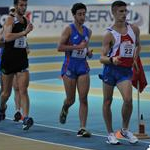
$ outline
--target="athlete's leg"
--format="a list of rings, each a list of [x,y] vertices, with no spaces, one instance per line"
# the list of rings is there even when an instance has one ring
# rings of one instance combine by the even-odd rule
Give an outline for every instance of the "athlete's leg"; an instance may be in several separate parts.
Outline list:
[[[69,107],[75,102],[75,98],[76,86],[76,79],[74,79],[70,78],[65,75],[63,77],[64,86],[66,94],[66,98],[63,105],[60,115],[60,123],[64,124],[66,121],[66,119],[68,112]]]
[[[83,128],[87,127],[86,126],[87,117],[88,113],[88,103],[87,98],[88,100],[88,94],[90,85],[90,81],[89,74],[84,74],[86,75],[80,75],[78,78],[77,83],[77,87],[79,95],[80,106],[79,109],[80,127]]]
[[[13,78],[13,74],[8,75],[4,75],[3,73],[2,78],[2,83],[3,83],[2,87],[3,89],[1,93],[1,97],[0,110],[0,121],[5,119],[5,112],[7,107],[6,103],[9,98],[9,97],[11,93]]]
[[[29,114],[29,98],[28,93],[29,79],[29,72],[27,71],[23,71],[25,72],[18,72],[16,75],[18,83],[19,90],[21,102],[23,111],[23,117],[27,117]]]
[[[117,85],[118,88],[123,98],[124,103],[123,101],[122,114],[123,121],[122,124],[123,128],[127,129],[129,124],[130,119],[132,112],[132,107],[133,109],[132,102],[132,85],[130,80],[124,80],[126,81],[119,82]]]
[[[13,78],[14,74],[10,74],[8,75],[2,74],[2,84],[3,82],[2,90],[3,88],[1,95],[1,109],[5,109],[6,107],[6,103],[9,98],[11,93],[12,87]]]
[[[76,79],[74,79],[70,78],[65,75],[64,74],[63,79],[64,85],[66,94],[66,98],[65,103],[64,102],[66,109],[68,107],[69,108],[73,103],[74,105],[75,99],[76,85]]]
[[[18,82],[17,77],[18,76],[14,75],[13,83],[14,95],[15,107],[15,111],[16,109],[14,116],[14,121],[18,121],[17,122],[22,119],[21,118],[22,116],[20,110],[21,112],[21,100],[20,96]]]
[[[77,136],[84,137],[90,137],[91,135],[91,133],[86,130],[86,125],[88,113],[88,95],[90,84],[90,79],[89,74],[84,74],[86,75],[82,75],[78,77],[77,83],[77,87],[79,95],[80,106],[79,109],[80,126],[80,130],[78,131]]]
[[[24,116],[23,123],[23,130],[28,130],[33,124],[33,120],[30,116],[29,118],[29,106],[30,108],[29,104],[30,106],[29,101],[28,91],[29,81],[29,73],[27,70],[23,72],[18,72],[17,75],[18,84],[19,90],[21,101],[23,112],[23,118]]]
[[[16,112],[19,111],[20,111],[21,107],[21,100],[19,90],[18,83],[16,75],[14,75],[13,84],[14,92],[14,96],[15,106]]]
[[[133,144],[138,142],[138,140],[136,136],[134,136],[132,132],[128,129],[129,127],[129,123],[131,116],[133,107],[132,102],[132,85],[130,80],[127,80],[123,81],[117,84],[117,86],[122,96],[124,101],[122,109],[122,119],[123,117],[122,126],[123,128],[121,130],[121,134],[126,138],[130,141],[129,142]]]
[[[112,117],[111,106],[113,98],[113,95],[114,87],[107,84],[103,82],[103,94],[104,98],[103,103],[103,115],[106,125],[108,133],[112,133],[113,132],[112,121]]]

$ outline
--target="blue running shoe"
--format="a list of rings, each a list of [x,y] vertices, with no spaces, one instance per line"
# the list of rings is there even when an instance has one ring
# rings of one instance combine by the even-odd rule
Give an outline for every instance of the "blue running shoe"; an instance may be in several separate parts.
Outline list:
[[[23,130],[29,130],[29,129],[34,123],[33,119],[30,117],[25,117],[23,120]]]

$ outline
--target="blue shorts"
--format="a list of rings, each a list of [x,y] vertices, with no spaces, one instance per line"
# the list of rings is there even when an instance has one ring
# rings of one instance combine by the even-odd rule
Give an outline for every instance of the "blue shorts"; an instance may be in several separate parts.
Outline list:
[[[70,62],[66,61],[65,61],[62,67],[61,74],[61,76],[65,75],[69,77],[69,78],[76,79],[78,78],[78,76],[86,74],[90,71],[90,69],[86,60],[75,60],[71,59],[71,60],[68,61]]]
[[[104,68],[103,73],[101,77],[101,78],[105,83],[110,85],[113,86],[117,85],[118,83],[123,81],[126,80],[130,80],[132,79],[133,71],[132,73],[132,68],[118,66],[112,65],[105,65]]]

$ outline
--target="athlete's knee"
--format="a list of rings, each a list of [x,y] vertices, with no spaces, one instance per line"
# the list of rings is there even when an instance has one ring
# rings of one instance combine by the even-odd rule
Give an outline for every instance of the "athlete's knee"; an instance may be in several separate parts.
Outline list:
[[[112,102],[112,98],[108,98],[110,99],[104,99],[103,104],[103,106],[110,107]]]
[[[17,86],[18,87],[13,87],[15,91],[19,92],[17,91],[19,91],[19,87]]]
[[[80,99],[80,104],[82,104],[87,106],[88,104],[87,98],[83,98],[85,99]]]
[[[75,97],[67,97],[65,101],[65,105],[66,104],[70,106],[74,104],[75,102]]]
[[[4,92],[4,90],[1,94],[2,101],[3,100],[7,100],[10,96],[11,93],[7,91],[8,92]]]
[[[79,100],[84,103],[88,102],[87,101],[87,97],[88,98],[87,94],[80,94],[79,96]]]
[[[128,108],[128,106],[132,106],[132,98],[126,98],[128,99],[124,99],[124,106],[125,104]]]
[[[19,91],[20,95],[23,96],[28,94],[27,88],[20,88]]]

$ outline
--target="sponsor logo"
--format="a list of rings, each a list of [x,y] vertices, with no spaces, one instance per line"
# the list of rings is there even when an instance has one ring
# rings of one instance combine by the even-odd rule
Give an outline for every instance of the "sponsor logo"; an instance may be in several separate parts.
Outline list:
[[[68,69],[66,72],[67,77],[68,76],[72,75],[71,74],[71,73]]]
[[[75,41],[77,38],[78,40],[78,35],[74,36]]]

